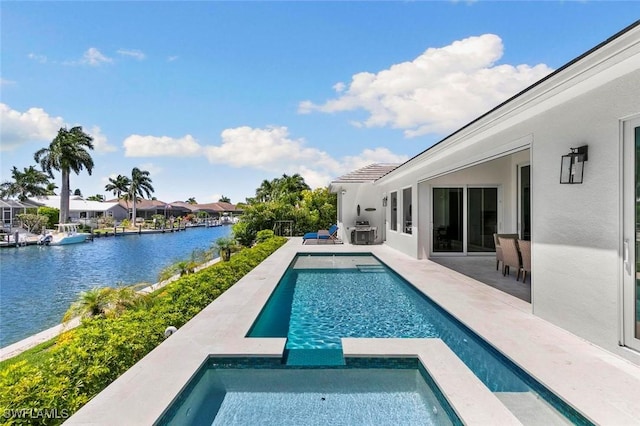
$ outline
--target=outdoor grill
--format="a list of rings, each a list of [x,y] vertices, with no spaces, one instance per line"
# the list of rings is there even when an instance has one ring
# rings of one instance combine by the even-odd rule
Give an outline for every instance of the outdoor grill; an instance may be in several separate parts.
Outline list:
[[[363,244],[361,245],[369,244],[373,244],[375,240],[376,227],[370,226],[369,221],[365,220],[355,221],[355,226],[351,234],[351,240],[352,244]]]

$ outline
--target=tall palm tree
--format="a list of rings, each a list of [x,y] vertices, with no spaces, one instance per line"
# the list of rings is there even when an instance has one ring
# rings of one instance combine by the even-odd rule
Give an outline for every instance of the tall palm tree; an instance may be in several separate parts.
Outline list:
[[[135,225],[136,215],[136,205],[138,196],[142,197],[146,194],[149,198],[154,191],[154,189],[151,183],[152,181],[149,177],[150,173],[147,171],[143,171],[136,167],[133,167],[129,187],[127,192],[133,203],[132,214],[132,220]]]
[[[6,181],[0,184],[0,198],[17,196],[20,201],[26,201],[31,196],[38,196],[47,195],[46,185],[50,183],[47,175],[33,166],[26,168],[21,172],[14,166],[11,172],[12,181]]]
[[[119,201],[121,199],[123,194],[125,194],[129,190],[130,180],[127,176],[119,175],[115,178],[109,178],[109,183],[105,187],[105,191],[109,192],[113,192]]]
[[[222,202],[229,203],[231,202],[230,198],[223,195],[222,195],[218,201],[218,202]]]
[[[185,201],[187,202],[185,203],[193,205],[197,204],[197,202],[195,198],[196,197],[191,197]]]
[[[79,174],[85,167],[90,176],[94,166],[93,160],[88,151],[94,149],[93,142],[93,138],[89,135],[83,132],[81,126],[77,126],[68,130],[64,128],[59,129],[58,133],[51,143],[48,148],[43,148],[39,150],[34,154],[34,158],[41,166],[44,172],[48,173],[51,178],[53,178],[53,170],[60,171],[62,179],[61,192],[61,198],[59,222],[64,223],[69,217],[70,171]]]

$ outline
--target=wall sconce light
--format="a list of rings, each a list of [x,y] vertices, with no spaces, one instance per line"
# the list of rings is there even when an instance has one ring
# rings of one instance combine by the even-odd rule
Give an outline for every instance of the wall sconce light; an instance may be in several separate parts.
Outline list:
[[[386,195],[382,198],[382,204],[384,208],[385,206],[386,208],[387,204],[388,199]]]
[[[347,192],[344,188],[341,192],[342,195],[344,196]]]
[[[584,162],[588,160],[588,146],[586,145],[576,148],[572,148],[570,153],[562,156],[561,163],[561,167],[560,184],[579,184],[583,183]]]

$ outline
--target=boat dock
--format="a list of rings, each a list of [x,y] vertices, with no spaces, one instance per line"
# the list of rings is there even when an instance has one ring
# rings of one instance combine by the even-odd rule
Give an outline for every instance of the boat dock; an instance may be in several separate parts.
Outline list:
[[[190,228],[211,227],[216,227],[226,225],[220,221],[210,221],[194,225],[153,229],[143,229],[141,225],[136,229],[117,227],[110,229],[93,230],[87,237],[87,241],[92,241],[96,238],[111,237],[116,237],[133,235],[154,234],[169,233],[185,231]],[[40,240],[40,235],[27,234],[23,232],[18,234],[17,245],[15,236],[17,232],[11,234],[0,234],[0,248],[14,248],[34,245],[38,245]]]

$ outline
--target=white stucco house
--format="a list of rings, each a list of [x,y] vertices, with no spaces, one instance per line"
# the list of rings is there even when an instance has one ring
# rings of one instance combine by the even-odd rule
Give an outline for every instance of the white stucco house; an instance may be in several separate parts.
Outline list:
[[[89,201],[84,199],[80,196],[71,196],[69,202],[69,213],[71,221],[76,222],[80,220],[84,220],[102,217],[111,217],[118,222],[128,217],[127,210],[116,202],[111,202]],[[60,196],[46,196],[34,198],[31,200],[39,204],[58,209],[60,208]]]
[[[351,173],[333,181],[330,189],[338,195],[338,222],[343,240],[349,243],[356,221],[364,220],[377,229],[376,240],[418,259],[452,256],[494,255],[493,233],[515,233],[532,244],[531,308],[533,313],[591,342],[640,364],[640,166],[640,20],[440,141],[401,165],[377,165]],[[585,145],[588,154],[561,172],[561,163],[570,159],[567,155]],[[561,180],[574,180],[574,184],[562,184]]]

